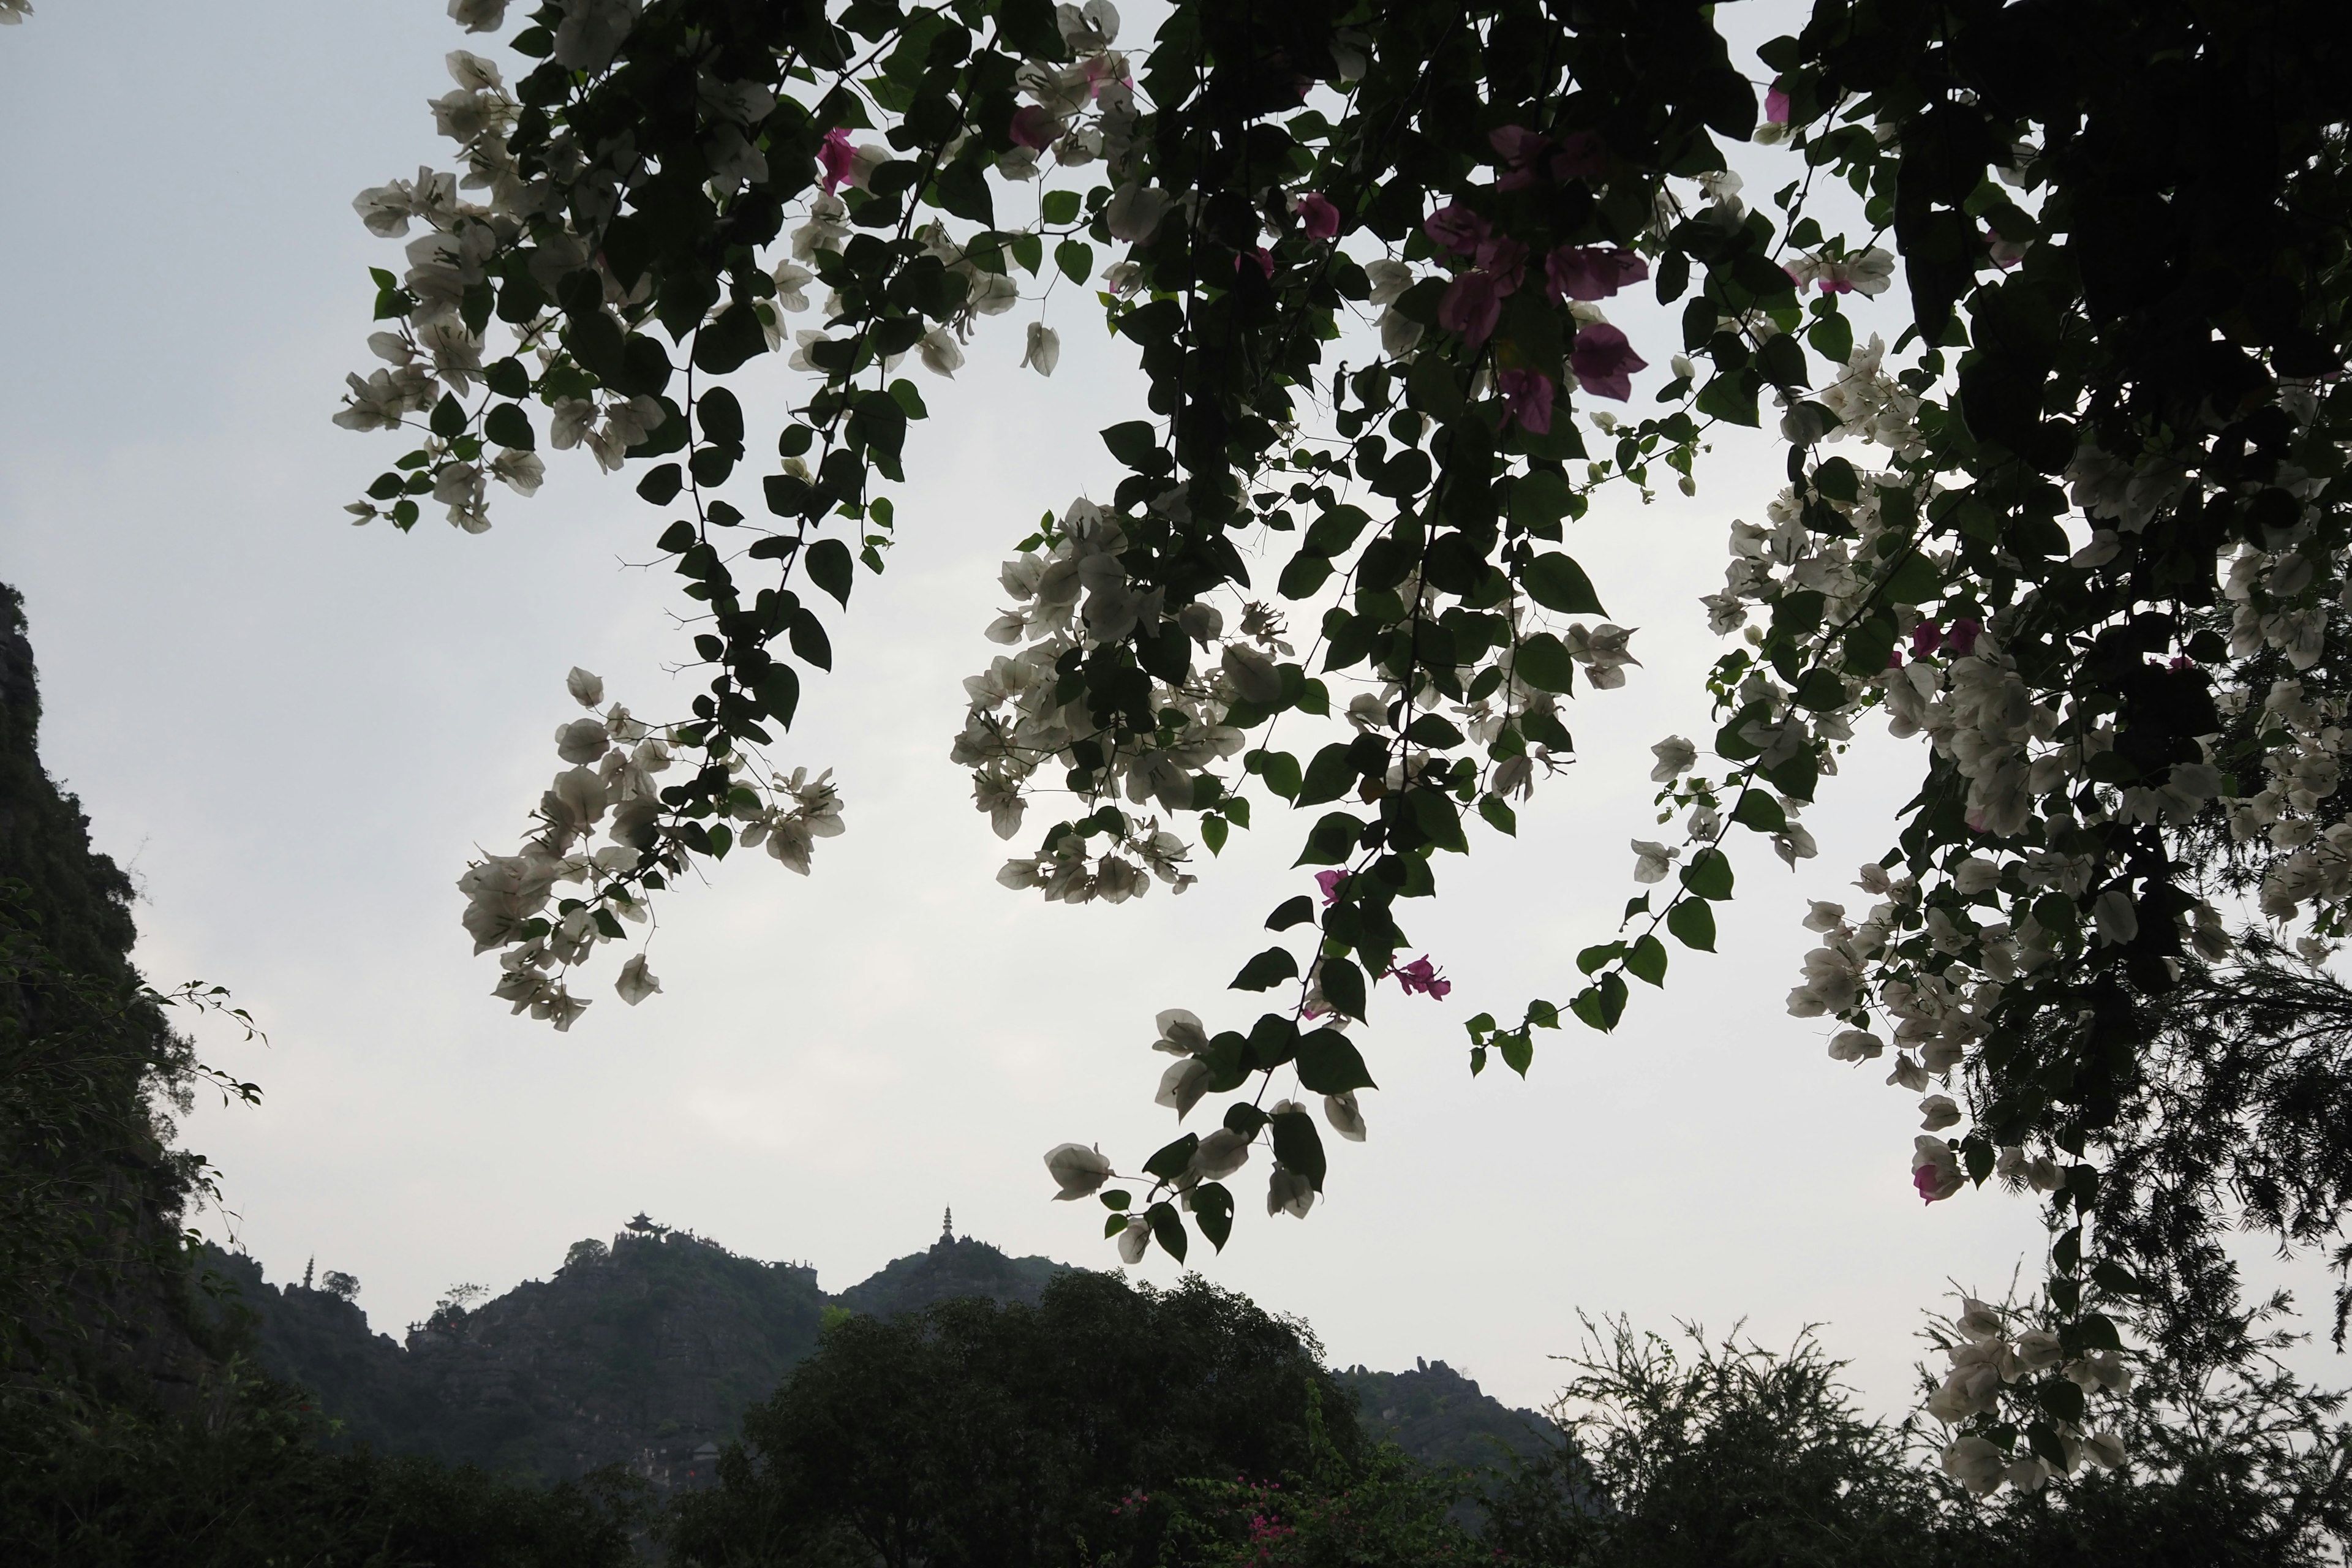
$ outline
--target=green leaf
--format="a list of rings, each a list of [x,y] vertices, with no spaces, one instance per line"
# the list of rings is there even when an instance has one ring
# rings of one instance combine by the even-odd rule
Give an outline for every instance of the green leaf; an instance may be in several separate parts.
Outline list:
[[[1312,921],[1314,917],[1313,900],[1307,896],[1302,894],[1287,900],[1278,906],[1265,922],[1265,929],[1279,931]]]
[[[1293,802],[1295,805],[1305,806],[1324,804],[1341,798],[1354,786],[1358,773],[1349,745],[1335,742],[1321,749],[1307,767],[1302,786]]]
[[[1512,809],[1500,795],[1488,794],[1480,800],[1478,808],[1480,815],[1491,826],[1508,836],[1516,836],[1516,816]]]
[[[1327,1159],[1312,1115],[1304,1110],[1279,1112],[1271,1118],[1272,1141],[1276,1156],[1281,1164],[1307,1178],[1317,1192],[1322,1191]]]
[[[830,670],[832,655],[827,636],[822,625],[814,615],[803,609],[792,620],[789,636],[790,645],[793,653],[804,661],[819,668]]]
[[[683,474],[679,465],[673,463],[665,463],[655,468],[646,474],[637,486],[637,492],[640,498],[656,506],[665,506],[677,496],[683,487]]]
[[[1681,884],[1698,898],[1717,901],[1727,900],[1732,895],[1734,884],[1733,871],[1728,858],[1720,849],[1710,847],[1699,850],[1681,873]]]
[[[1204,1183],[1193,1189],[1191,1197],[1192,1212],[1202,1233],[1219,1252],[1229,1237],[1233,1225],[1234,1201],[1229,1190],[1219,1183]]]
[[[1669,957],[1665,949],[1654,934],[1645,933],[1635,941],[1626,955],[1625,968],[1638,978],[1662,988]]]
[[[841,540],[829,538],[815,541],[803,552],[803,562],[811,581],[845,607],[854,575],[854,561],[846,545]]]
[[[488,440],[510,448],[527,451],[535,450],[535,437],[529,417],[522,408],[511,402],[492,406],[484,418],[484,434]],[[665,504],[667,498],[655,503]]]
[[[1715,952],[1716,924],[1710,905],[1703,900],[1695,898],[1679,901],[1669,909],[1665,920],[1667,930],[1685,946],[1702,952]]]
[[[1365,1088],[1377,1088],[1357,1047],[1341,1031],[1327,1026],[1304,1035],[1297,1045],[1295,1061],[1300,1085],[1312,1092],[1333,1095]]]
[[[1178,1213],[1171,1204],[1163,1200],[1151,1205],[1145,1216],[1159,1245],[1181,1264],[1184,1260],[1188,1247],[1188,1237]]]
[[[1516,1032],[1496,1036],[1496,1045],[1506,1065],[1520,1077],[1525,1078],[1531,1064],[1533,1050],[1531,1036],[1523,1029]]]
[[[1254,956],[1230,984],[1229,988],[1258,992],[1263,992],[1280,983],[1297,978],[1299,972],[1296,958],[1288,950],[1277,946],[1264,951]]]
[[[1066,239],[1057,246],[1055,252],[1055,264],[1064,276],[1075,283],[1084,285],[1092,275],[1094,254],[1091,246],[1076,239]]]
[[[1625,950],[1625,944],[1621,941],[1590,946],[1579,952],[1576,962],[1581,972],[1589,975],[1622,957]]]
[[[1364,826],[1363,821],[1343,812],[1328,814],[1318,821],[1296,866],[1335,866],[1344,864],[1352,855],[1360,838]]]
[[[785,728],[789,729],[799,699],[800,686],[798,675],[788,664],[772,664],[762,675],[755,689],[761,710]]]
[[[1749,789],[1742,794],[1732,814],[1732,820],[1757,832],[1770,835],[1787,831],[1787,818],[1782,807],[1771,795],[1760,790]]]
[[[1841,314],[1833,313],[1817,318],[1807,334],[1812,348],[1837,367],[1843,368],[1850,360],[1853,353],[1853,335],[1851,323]]]
[[[1286,752],[1262,751],[1256,754],[1259,760],[1258,771],[1271,791],[1286,800],[1296,801],[1301,791],[1303,783],[1299,765],[1295,756]]]
[[[1564,553],[1550,552],[1535,557],[1522,571],[1521,582],[1538,604],[1564,615],[1606,615],[1587,575],[1577,563]]]
[[[1100,432],[1104,443],[1112,456],[1129,468],[1141,470],[1150,466],[1158,449],[1158,436],[1153,425],[1141,421],[1129,421],[1106,428]]]
[[[1942,580],[1933,563],[1925,556],[1915,552],[1906,558],[1884,582],[1880,602],[1890,605],[1915,605],[1940,598],[1942,594]]]
[[[430,413],[429,426],[435,435],[451,440],[463,432],[467,422],[466,411],[452,395],[446,393]]]
[[[1055,190],[1045,193],[1041,200],[1041,214],[1045,222],[1055,225],[1066,225],[1074,222],[1080,209],[1080,197],[1076,192],[1068,190]]]
[[[1364,1019],[1366,1005],[1365,983],[1361,969],[1350,960],[1339,957],[1327,957],[1322,961],[1318,982],[1326,998],[1343,1016],[1360,1020]]]
[[[1574,499],[1572,489],[1565,478],[1550,469],[1532,469],[1512,482],[1508,510],[1511,521],[1532,531],[1558,524],[1567,514]]]
[[[1571,692],[1574,681],[1574,666],[1572,658],[1559,639],[1549,632],[1536,634],[1519,643],[1513,655],[1514,670],[1519,679],[1538,689],[1557,693]]]
[[[1131,1205],[1131,1194],[1125,1190],[1112,1189],[1097,1194],[1106,1208],[1116,1213],[1126,1211]]]
[[[1186,1133],[1156,1152],[1145,1162],[1144,1170],[1148,1173],[1166,1181],[1173,1181],[1181,1175],[1190,1166],[1200,1142],[1199,1134]]]
[[[1203,842],[1213,856],[1220,854],[1228,837],[1228,824],[1223,816],[1211,815],[1203,817],[1201,824],[1201,830]]]

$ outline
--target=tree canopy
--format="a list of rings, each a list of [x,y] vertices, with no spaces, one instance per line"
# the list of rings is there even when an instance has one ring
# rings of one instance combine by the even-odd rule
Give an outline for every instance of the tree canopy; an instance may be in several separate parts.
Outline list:
[[[2345,557],[2347,19],[2309,0],[1822,0],[1745,75],[1706,5],[1677,0],[1183,2],[1130,54],[1109,2],[561,0],[513,19],[516,71],[462,49],[433,111],[460,165],[363,192],[363,221],[407,245],[405,268],[376,273],[379,370],[352,379],[340,422],[415,442],[350,510],[409,529],[430,502],[469,532],[488,527],[488,487],[538,488],[543,440],[635,475],[709,681],[681,716],[635,715],[584,669],[525,843],[466,871],[467,926],[512,1006],[567,1028],[587,1005],[573,978],[700,863],[760,849],[799,873],[845,819],[830,773],[776,756],[860,571],[881,572],[929,405],[900,363],[952,373],[975,329],[1054,279],[1091,289],[1149,384],[1143,405],[1101,432],[1126,475],[1108,495],[1054,504],[1002,573],[1008,603],[952,752],[999,836],[1055,817],[999,879],[1049,900],[1116,902],[1202,875],[1199,859],[1276,802],[1309,812],[1299,858],[1320,888],[1282,901],[1232,987],[1279,999],[1255,1018],[1160,1012],[1160,1100],[1181,1118],[1217,1095],[1216,1125],[1124,1162],[1073,1142],[1047,1156],[1064,1197],[1100,1196],[1125,1257],[1230,1235],[1236,1173],[1264,1153],[1269,1213],[1307,1214],[1329,1173],[1322,1125],[1360,1139],[1378,1054],[1359,1044],[1371,988],[1449,989],[1402,923],[1453,854],[1507,852],[1518,813],[1573,751],[1562,700],[1622,687],[1634,651],[1568,545],[1603,487],[1696,486],[1712,429],[1777,422],[1789,484],[1731,530],[1725,585],[1706,600],[1717,732],[1660,741],[1653,777],[1682,842],[1637,841],[1619,937],[1580,953],[1573,994],[1474,1016],[1467,1065],[1527,1068],[1539,1029],[1617,1026],[1639,983],[1665,984],[1673,944],[1708,952],[1743,856],[1813,857],[1803,818],[1864,720],[1927,742],[1920,791],[1860,879],[1867,909],[1820,900],[1792,1014],[1824,1019],[1832,1058],[1882,1062],[1918,1110],[1912,1182],[1929,1204],[1990,1184],[2036,1193],[2050,1215],[2046,1329],[1983,1310],[1940,1397],[1956,1475],[2031,1488],[2107,1453],[2092,1405],[2128,1386],[2117,1314],[2184,1279],[2235,1301],[2212,1230],[2239,1216],[2293,1239],[2328,1234],[2341,1210],[2338,991],[2321,967],[2345,932],[2352,840],[2341,797]],[[1637,286],[1681,308],[1681,353],[1655,371],[1606,312]],[[782,355],[798,391],[779,429],[750,429],[735,387]],[[2277,1001],[2253,1036],[2216,1039],[2196,1001],[2252,984]],[[1785,162],[1786,184],[1751,205],[1724,149],[1746,142]],[[451,0],[470,32],[507,28],[507,0]],[[614,978],[631,1005],[660,989],[640,952]],[[1060,340],[1033,321],[1023,363],[1050,376]]]

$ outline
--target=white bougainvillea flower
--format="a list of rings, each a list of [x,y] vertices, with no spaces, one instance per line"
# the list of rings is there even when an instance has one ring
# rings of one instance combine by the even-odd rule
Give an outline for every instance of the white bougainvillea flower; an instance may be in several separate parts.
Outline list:
[[[1153,1049],[1172,1055],[1197,1056],[1207,1051],[1209,1041],[1204,1025],[1196,1015],[1186,1009],[1173,1008],[1158,1013],[1155,1021],[1158,1036],[1153,1044]]]
[[[1947,1474],[1975,1496],[1987,1496],[2000,1488],[2009,1461],[2006,1453],[1989,1440],[1973,1435],[1960,1437],[1943,1450],[1940,1464]]]
[[[1226,646],[1220,666],[1238,694],[1244,700],[1262,707],[1270,707],[1281,701],[1282,681],[1272,659],[1261,650],[1239,643]]]
[[[1192,1155],[1191,1169],[1203,1180],[1221,1180],[1234,1173],[1248,1161],[1251,1140],[1227,1128],[1221,1128],[1203,1138]]]
[[[1635,881],[1646,884],[1657,883],[1664,879],[1680,853],[1679,849],[1672,849],[1661,843],[1636,839],[1631,842],[1631,847],[1637,858],[1634,875]]]
[[[1922,1113],[1921,1128],[1928,1131],[1937,1131],[1957,1124],[1962,1120],[1962,1115],[1955,1101],[1947,1095],[1934,1095],[1922,1100],[1919,1108]]]
[[[950,378],[964,363],[964,353],[953,332],[945,327],[938,327],[927,333],[919,342],[919,355],[925,367],[939,375]]]
[[[1342,1093],[1325,1097],[1323,1104],[1327,1121],[1343,1139],[1353,1142],[1364,1142],[1367,1135],[1367,1125],[1359,1105],[1356,1091],[1350,1090]]]
[[[496,32],[503,26],[509,0],[449,0],[447,15],[471,33]]]
[[[1965,1176],[1960,1167],[1958,1153],[1947,1141],[1922,1133],[1915,1139],[1915,1151],[1912,1161],[1912,1183],[1925,1203],[1932,1204],[1949,1197],[1965,1184]]]
[[[1020,366],[1036,370],[1041,375],[1051,377],[1058,363],[1059,346],[1058,333],[1040,322],[1031,322],[1027,329],[1024,353]]]
[[[1171,1064],[1164,1073],[1155,1098],[1155,1104],[1176,1110],[1181,1122],[1206,1092],[1213,1074],[1208,1064],[1197,1058],[1187,1057]]]
[[[490,475],[527,498],[536,493],[543,482],[545,470],[543,460],[534,452],[509,448],[491,459],[488,469]]]
[[[1058,1187],[1056,1201],[1070,1201],[1090,1196],[1108,1180],[1113,1171],[1110,1162],[1096,1148],[1067,1142],[1054,1148],[1044,1157],[1046,1167]]]
[[[1150,1244],[1150,1231],[1149,1223],[1142,1215],[1130,1215],[1118,1237],[1117,1247],[1122,1263],[1132,1266],[1140,1262]]]
[[[646,956],[640,953],[628,960],[623,966],[617,977],[616,993],[632,1007],[662,990],[659,981],[650,973]]]
[[[2102,1468],[2110,1470],[2121,1468],[2126,1461],[2126,1450],[2121,1438],[2114,1433],[2103,1431],[2093,1435],[2084,1441],[2084,1457],[2091,1463]]]
[[[566,677],[566,689],[572,699],[585,708],[594,710],[603,704],[604,690],[604,682],[600,677],[580,667],[573,667]]]
[[[1280,1213],[1287,1213],[1297,1218],[1305,1219],[1317,1197],[1312,1184],[1307,1176],[1278,1164],[1271,1173],[1267,1201],[1267,1213],[1270,1217]]]
[[[1885,1049],[1884,1042],[1869,1033],[1861,1030],[1848,1029],[1832,1037],[1827,1052],[1833,1060],[1856,1061],[1878,1058]]]
[[[593,717],[569,722],[557,728],[555,735],[559,754],[563,761],[578,765],[597,762],[604,755],[610,744],[610,736],[603,721]]]
[[[1105,205],[1104,219],[1113,237],[1132,244],[1141,244],[1150,239],[1169,209],[1171,201],[1168,192],[1130,182],[1118,187]]]
[[[1696,747],[1689,740],[1679,736],[1670,736],[1650,748],[1657,761],[1650,775],[1653,782],[1670,783],[1691,770],[1696,760]]]

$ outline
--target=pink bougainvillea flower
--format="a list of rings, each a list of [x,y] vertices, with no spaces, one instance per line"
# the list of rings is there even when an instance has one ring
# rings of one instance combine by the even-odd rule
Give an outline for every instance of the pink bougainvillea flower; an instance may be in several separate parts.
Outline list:
[[[823,184],[825,191],[831,193],[850,177],[854,165],[854,151],[849,142],[850,132],[845,128],[838,128],[826,132],[816,155],[824,174]]]
[[[1336,900],[1339,888],[1346,880],[1347,873],[1338,869],[1330,869],[1317,873],[1315,879],[1321,891],[1324,903],[1328,906]]]
[[[1017,110],[1012,119],[1009,132],[1013,141],[1020,146],[1041,152],[1049,147],[1060,132],[1061,126],[1043,106],[1028,105]]]
[[[1550,426],[1556,386],[1551,377],[1536,371],[1515,369],[1503,371],[1496,381],[1510,417],[1532,434],[1546,434]]]
[[[1270,280],[1274,271],[1274,262],[1269,250],[1260,246],[1252,256],[1236,255],[1235,266],[1237,273],[1246,262],[1253,259],[1258,264],[1265,277]]]
[[[1646,367],[1647,363],[1635,353],[1622,331],[1604,322],[1586,325],[1579,331],[1570,356],[1570,364],[1580,384],[1596,395],[1620,401],[1629,400],[1631,394],[1631,374]]]
[[[1459,203],[1450,203],[1431,215],[1424,222],[1424,230],[1433,242],[1444,250],[1465,256],[1473,255],[1490,232],[1488,221]]]
[[[1310,192],[1298,196],[1293,209],[1300,220],[1302,230],[1310,238],[1329,239],[1338,236],[1341,217],[1336,205],[1319,193]]]
[[[1480,241],[1473,260],[1477,269],[1492,274],[1498,279],[1498,292],[1506,296],[1515,291],[1524,272],[1528,251],[1522,243],[1505,236],[1491,236]]]
[[[1391,972],[1402,989],[1408,994],[1421,994],[1441,1000],[1451,993],[1451,982],[1439,975],[1428,956],[1424,955]]]
[[[1942,641],[1942,649],[1958,657],[1967,657],[1971,653],[1982,628],[1980,621],[1970,617],[1960,617],[1955,619]]]
[[[1790,105],[1788,94],[1776,86],[1768,89],[1764,103],[1764,121],[1770,124],[1784,125],[1789,122]]]
[[[1558,150],[1551,158],[1550,166],[1554,179],[1563,181],[1573,178],[1593,178],[1606,173],[1607,162],[1605,150],[1598,137],[1590,132],[1579,132],[1563,138]]]
[[[1944,1184],[1941,1173],[1936,1165],[1923,1164],[1914,1168],[1912,1178],[1915,1187],[1925,1203],[1931,1204],[1948,1194],[1940,1191]]]
[[[1132,88],[1132,79],[1124,68],[1124,57],[1116,57],[1120,62],[1119,74],[1114,79],[1112,75],[1112,62],[1115,57],[1107,53],[1088,59],[1083,67],[1085,76],[1089,84],[1089,99],[1098,99],[1105,88],[1115,85]]]
[[[1912,649],[1915,656],[1923,658],[1936,651],[1942,640],[1942,629],[1939,623],[1933,619],[1926,619],[1916,626],[1910,634]]]
[[[1648,262],[1634,252],[1619,248],[1561,247],[1550,254],[1546,263],[1550,296],[1556,300],[1570,299],[1591,301],[1611,297],[1623,288],[1650,277]]]
[[[1553,146],[1552,139],[1514,123],[1490,132],[1489,140],[1497,155],[1501,174],[1496,188],[1506,191],[1527,188],[1535,185],[1543,174],[1542,163],[1544,154]]]
[[[1457,276],[1441,300],[1437,315],[1440,326],[1457,332],[1472,346],[1484,342],[1498,324],[1502,299],[1510,291],[1496,275],[1475,269]]]

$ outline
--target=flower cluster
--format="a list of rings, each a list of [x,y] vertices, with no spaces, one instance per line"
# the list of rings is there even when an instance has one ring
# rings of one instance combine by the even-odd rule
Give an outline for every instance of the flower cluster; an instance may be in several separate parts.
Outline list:
[[[739,756],[731,763],[728,821],[708,827],[677,822],[656,781],[672,765],[677,729],[650,727],[616,701],[598,714],[604,694],[603,679],[576,667],[567,679],[567,690],[590,714],[558,726],[553,742],[565,768],[554,776],[536,812],[537,829],[514,854],[474,861],[457,881],[467,904],[462,919],[478,953],[497,951],[502,973],[493,994],[562,1032],[590,1004],[570,992],[566,976],[603,942],[625,937],[623,922],[644,925],[651,919],[646,891],[664,885],[654,868],[668,842],[690,831],[722,856],[733,845],[761,848],[790,869],[807,875],[815,840],[843,832],[839,800],[827,774],[771,774]],[[616,982],[617,994],[633,1006],[661,989],[642,952],[625,962]],[[582,897],[557,897],[562,883],[583,884]]]

